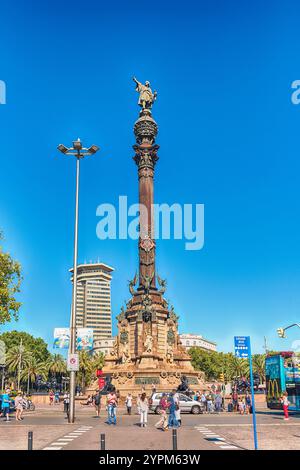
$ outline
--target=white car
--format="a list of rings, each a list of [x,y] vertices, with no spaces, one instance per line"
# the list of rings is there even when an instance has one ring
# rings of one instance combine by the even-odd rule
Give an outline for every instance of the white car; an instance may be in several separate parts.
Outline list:
[[[181,412],[186,412],[194,414],[198,414],[203,413],[203,408],[202,403],[191,398],[179,392],[179,404]],[[151,397],[149,401],[149,408],[157,414],[159,414],[161,408],[159,404],[162,397],[163,392],[155,392]],[[171,395],[166,391],[167,396]]]

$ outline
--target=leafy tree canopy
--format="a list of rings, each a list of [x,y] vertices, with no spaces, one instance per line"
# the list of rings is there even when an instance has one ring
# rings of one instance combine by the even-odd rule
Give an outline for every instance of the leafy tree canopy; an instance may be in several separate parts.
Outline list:
[[[9,332],[6,332],[0,335],[0,339],[5,343],[6,349],[6,354],[13,348],[20,345],[21,340],[22,338],[22,344],[25,350],[29,351],[35,359],[39,362],[45,361],[51,356],[47,348],[47,343],[41,338],[36,338],[29,334],[25,332],[21,332],[14,330]]]
[[[20,290],[20,286],[22,278],[21,273],[21,267],[19,263],[13,260],[9,253],[4,253],[2,246],[0,246],[0,324],[3,324],[12,320],[12,318],[17,320],[19,315],[19,311],[21,303],[16,300],[16,295]],[[0,231],[0,240],[3,239],[2,233]]]
[[[236,358],[232,353],[227,353],[212,351],[207,351],[197,347],[192,347],[189,351],[193,365],[196,370],[202,370],[205,374],[206,380],[217,380],[220,378],[220,374],[224,374],[226,383],[232,381],[234,378],[244,376],[249,378],[249,365],[248,360]],[[263,382],[265,378],[265,369],[264,365],[265,361],[265,355],[255,354],[257,355],[253,355],[253,371],[259,375],[261,382]]]

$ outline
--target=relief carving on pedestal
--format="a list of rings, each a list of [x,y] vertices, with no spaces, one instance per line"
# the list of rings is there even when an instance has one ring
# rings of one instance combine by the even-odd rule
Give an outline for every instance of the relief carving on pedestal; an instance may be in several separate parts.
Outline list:
[[[149,354],[153,352],[153,336],[152,336],[150,323],[145,323],[144,325],[143,342],[144,346],[143,347],[143,351]]]
[[[173,349],[171,345],[169,345],[168,344],[166,357],[167,363],[172,364],[173,364],[174,360],[174,356]]]

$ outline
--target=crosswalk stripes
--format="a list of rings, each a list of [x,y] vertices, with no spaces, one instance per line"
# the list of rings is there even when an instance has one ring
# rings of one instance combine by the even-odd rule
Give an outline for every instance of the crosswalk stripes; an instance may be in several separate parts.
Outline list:
[[[232,444],[227,443],[225,439],[214,432],[203,426],[195,426],[195,429],[202,434],[205,439],[210,442],[212,442],[216,445],[221,449],[238,449],[238,447]]]
[[[75,439],[82,435],[86,432],[93,428],[93,426],[86,426],[82,425],[77,429],[73,431],[68,432],[67,434],[60,438],[58,438],[46,447],[43,448],[43,450],[60,450],[65,446],[67,445]]]

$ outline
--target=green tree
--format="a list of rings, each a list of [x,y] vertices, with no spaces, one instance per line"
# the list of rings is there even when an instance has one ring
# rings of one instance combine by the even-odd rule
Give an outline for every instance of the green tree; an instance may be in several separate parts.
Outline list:
[[[47,348],[47,343],[41,338],[36,338],[29,334],[25,332],[21,332],[14,330],[9,332],[6,332],[0,335],[0,340],[4,341],[6,348],[6,354],[8,354],[11,349],[16,346],[20,346],[19,345],[22,339],[23,347],[32,354],[38,362],[42,362],[47,360],[51,356]]]
[[[249,378],[249,365],[248,360],[236,358],[232,353],[227,353],[212,351],[207,351],[197,347],[192,347],[189,351],[193,365],[196,370],[202,370],[205,374],[206,380],[218,380],[222,372],[224,374],[226,382],[230,382],[237,377],[245,376]],[[263,361],[257,359],[260,363],[260,372],[262,373],[264,369]],[[260,355],[255,355],[258,357],[263,357]]]
[[[18,346],[14,346],[10,349],[6,355],[6,367],[8,368],[8,372],[12,373],[12,376],[16,378],[17,382],[17,388],[20,389],[21,378],[22,372],[29,362],[31,357],[30,353],[24,346],[21,341]]]
[[[93,358],[89,352],[83,350],[79,352],[79,369],[77,377],[79,382],[81,383],[81,386],[83,390],[85,389],[86,385],[90,383],[91,381],[94,369],[93,362]]]
[[[20,290],[20,286],[22,278],[20,264],[16,261],[14,261],[10,254],[4,252],[2,246],[0,246],[0,325],[9,322],[13,319],[17,320],[19,316],[19,311],[21,303],[16,300],[16,295]],[[0,240],[3,239],[2,233],[0,231]]]
[[[55,354],[50,356],[46,362],[47,371],[54,375],[58,374],[62,374],[66,372],[67,368],[65,359],[59,354]]]
[[[92,367],[96,373],[97,368],[98,369],[102,369],[102,368],[104,365],[105,359],[105,355],[101,352],[97,353],[92,357]]]
[[[192,360],[192,364],[196,370],[200,370],[205,373],[206,380],[212,380],[217,379],[222,371],[222,364],[220,358],[220,353],[213,351],[206,351],[198,347],[193,347],[188,350]]]
[[[254,373],[258,374],[260,379],[260,384],[263,384],[265,381],[265,357],[267,357],[263,354],[256,354],[252,356],[253,364],[253,369]]]
[[[35,358],[34,356],[30,355],[21,374],[21,379],[23,382],[27,381],[27,395],[29,392],[31,383],[36,381],[37,376],[39,375],[45,380],[47,379],[48,375],[48,370],[47,363],[43,362],[38,362]]]
[[[231,374],[232,379],[237,377],[241,377],[246,376],[244,377],[249,377],[249,363],[247,359],[243,359],[233,356],[231,360],[230,368]]]

